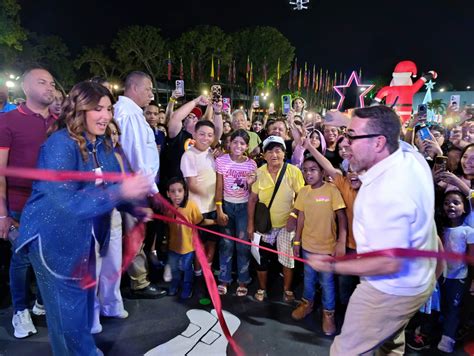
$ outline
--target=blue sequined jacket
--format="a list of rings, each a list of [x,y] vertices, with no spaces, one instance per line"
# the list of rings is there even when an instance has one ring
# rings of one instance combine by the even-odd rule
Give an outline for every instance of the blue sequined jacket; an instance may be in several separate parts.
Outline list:
[[[40,257],[48,270],[58,278],[73,279],[83,278],[89,270],[89,258],[94,248],[92,232],[94,227],[94,234],[101,247],[101,253],[107,250],[110,234],[110,214],[114,207],[126,210],[133,211],[133,207],[121,200],[118,184],[107,182],[97,187],[94,181],[84,182],[68,181],[62,182],[34,181],[32,193],[22,213],[20,225],[20,236],[15,240],[14,247],[16,252],[37,238],[39,243]],[[38,169],[81,171],[92,172],[95,167],[93,155],[94,148],[98,163],[103,172],[120,172],[120,168],[112,148],[107,148],[103,137],[98,137],[94,145],[86,139],[89,152],[89,159],[85,162],[82,157],[78,144],[71,139],[67,131],[64,129],[53,133],[41,148],[38,161]]]

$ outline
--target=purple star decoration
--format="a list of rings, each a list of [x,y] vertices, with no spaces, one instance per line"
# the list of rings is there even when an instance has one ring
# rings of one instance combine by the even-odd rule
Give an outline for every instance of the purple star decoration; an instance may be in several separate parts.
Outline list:
[[[349,88],[354,80],[355,80],[357,86],[361,92],[359,96],[359,100],[360,106],[358,107],[364,108],[364,97],[373,89],[375,85],[371,84],[361,84],[360,79],[356,71],[353,71],[350,76],[346,84],[343,84],[334,86],[334,90],[341,97],[337,106],[337,111],[341,109],[345,100],[344,89]]]

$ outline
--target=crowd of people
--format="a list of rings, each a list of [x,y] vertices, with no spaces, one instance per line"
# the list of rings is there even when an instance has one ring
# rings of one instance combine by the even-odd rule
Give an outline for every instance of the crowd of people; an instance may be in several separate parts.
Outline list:
[[[155,299],[166,296],[188,299],[205,288],[196,289],[196,282],[203,283],[202,268],[194,253],[193,230],[181,224],[151,220],[154,211],[175,218],[177,212],[193,223],[249,242],[260,238],[260,245],[280,253],[260,249],[260,262],[254,261],[249,246],[206,232],[200,233],[208,264],[215,269],[219,295],[248,296],[253,276],[259,285],[252,297],[257,303],[265,303],[277,279],[268,277],[273,270],[281,271],[283,279],[282,300],[295,306],[290,317],[301,321],[319,307],[317,294],[321,293],[321,329],[326,336],[337,335],[336,313],[345,314],[343,325],[331,348],[331,355],[365,354],[379,348],[383,353],[404,354],[405,344],[416,351],[436,345],[440,351],[451,352],[470,324],[468,299],[474,292],[470,267],[466,263],[428,259],[401,259],[390,256],[340,261],[337,256],[395,248],[408,248],[474,255],[474,222],[471,207],[474,196],[474,125],[471,108],[461,112],[455,125],[429,124],[418,114],[404,128],[396,112],[384,105],[355,109],[351,116],[333,110],[323,116],[309,111],[304,98],[296,97],[287,115],[261,111],[253,106],[248,110],[224,108],[221,97],[202,95],[185,103],[180,92],[174,90],[164,111],[155,101],[152,80],[146,73],[134,71],[125,78],[123,95],[115,99],[107,79],[98,77],[76,84],[67,95],[56,88],[53,76],[44,68],[31,68],[21,78],[26,101],[16,106],[8,102],[8,91],[0,87],[0,168],[15,167],[95,172],[95,181],[70,181],[56,182],[0,176],[0,239],[11,241],[10,285],[13,307],[13,334],[20,339],[37,333],[30,314],[45,315],[54,355],[102,355],[91,336],[102,331],[100,316],[127,318],[120,287],[123,258],[122,238],[140,220],[147,223],[145,240],[127,270],[131,298]],[[309,261],[303,266],[303,295],[296,296],[295,255]],[[149,281],[150,268],[162,267],[166,290]],[[128,173],[120,184],[108,181],[105,172]],[[31,268],[38,286],[35,301],[30,300]],[[83,280],[92,276],[97,282],[93,288],[84,288]],[[176,211],[164,209],[158,193],[167,199]]]

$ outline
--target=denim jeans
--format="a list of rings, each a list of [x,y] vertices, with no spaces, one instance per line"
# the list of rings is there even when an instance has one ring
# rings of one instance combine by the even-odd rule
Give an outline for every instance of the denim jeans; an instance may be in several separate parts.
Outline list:
[[[358,276],[348,275],[339,275],[337,276],[339,291],[339,299],[341,304],[346,305],[349,303],[349,300],[357,285],[360,281]],[[346,255],[356,253],[356,250],[348,248],[346,248]]]
[[[441,294],[443,303],[441,308],[443,317],[443,334],[454,339],[460,320],[461,309],[464,296],[467,288],[469,288],[468,279],[449,279],[447,277],[441,285]]]
[[[168,262],[170,266],[172,275],[172,280],[171,284],[172,288],[177,289],[183,279],[183,285],[189,284],[188,286],[192,283],[193,279],[193,264],[195,252],[191,252],[184,254],[180,254],[173,251],[168,251]],[[183,278],[180,277],[183,275]]]
[[[39,239],[35,239],[24,248],[33,266],[39,287],[44,299],[48,332],[54,356],[96,356],[98,351],[90,331],[92,326],[94,309],[94,300],[95,288],[83,289],[78,280],[73,280],[58,278],[51,274],[41,255],[45,251],[41,250]],[[90,275],[95,277],[95,253],[92,249],[89,260]]]
[[[303,298],[311,302],[315,301],[314,300],[315,292],[316,291],[315,287],[318,282],[321,284],[322,290],[322,303],[323,309],[328,310],[335,310],[335,287],[334,276],[332,273],[324,272],[319,272],[313,269],[306,263],[304,266],[304,287]],[[303,251],[303,258],[307,259],[313,254],[304,250]]]
[[[237,263],[238,281],[239,283],[248,284],[251,280],[249,272],[250,256],[250,246],[245,244],[240,243],[224,238],[220,240],[219,252],[220,266],[219,281],[223,283],[232,283],[232,267],[234,248],[237,250]],[[224,213],[228,215],[229,220],[227,226],[221,228],[223,233],[236,237],[241,240],[248,241],[247,234],[247,203],[231,203],[224,200],[223,205]]]
[[[12,246],[12,254],[9,273],[10,273],[10,288],[14,313],[24,310],[30,307],[29,296],[29,289],[31,280],[32,266],[27,254],[23,249],[16,253],[15,252]],[[8,215],[18,222],[20,222],[21,212],[10,211]],[[40,293],[38,288],[37,293],[37,299],[39,304],[43,304]]]

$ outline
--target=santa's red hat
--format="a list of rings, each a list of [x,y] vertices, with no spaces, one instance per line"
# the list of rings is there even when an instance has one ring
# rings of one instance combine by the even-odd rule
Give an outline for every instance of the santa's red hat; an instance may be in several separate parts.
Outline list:
[[[401,77],[406,76],[407,73],[411,73],[411,76],[416,77],[417,73],[417,69],[416,64],[412,61],[407,61],[402,61],[397,64],[395,68],[393,74],[392,72],[393,77]]]

